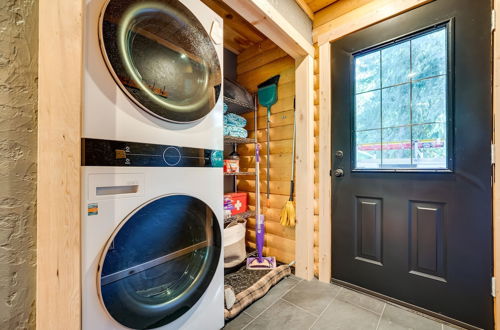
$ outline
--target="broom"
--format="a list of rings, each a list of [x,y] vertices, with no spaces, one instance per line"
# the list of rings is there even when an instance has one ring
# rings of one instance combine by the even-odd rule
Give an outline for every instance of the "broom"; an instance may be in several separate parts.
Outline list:
[[[292,166],[290,188],[290,195],[289,200],[285,204],[281,212],[280,221],[281,225],[289,227],[294,227],[296,220],[296,214],[293,200],[294,190],[294,176],[295,154],[295,142],[296,128],[295,117],[294,119],[293,139],[292,148]],[[295,116],[295,98],[294,100],[294,118]]]

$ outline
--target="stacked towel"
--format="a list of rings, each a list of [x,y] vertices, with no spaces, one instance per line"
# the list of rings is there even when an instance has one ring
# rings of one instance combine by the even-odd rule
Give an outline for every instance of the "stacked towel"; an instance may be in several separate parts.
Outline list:
[[[227,106],[228,105],[224,104],[225,113],[224,118],[224,135],[245,138],[248,136],[248,132],[244,128],[247,123],[246,119],[241,116],[237,115],[233,113],[226,113]]]

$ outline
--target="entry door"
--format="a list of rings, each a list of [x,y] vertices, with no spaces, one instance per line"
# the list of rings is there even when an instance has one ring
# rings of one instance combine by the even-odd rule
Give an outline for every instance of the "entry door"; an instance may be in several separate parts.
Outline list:
[[[493,323],[491,288],[492,264],[492,218],[491,165],[492,112],[491,101],[491,5],[489,1],[437,0],[418,8],[350,35],[332,44],[332,151],[333,279],[364,288],[479,327],[491,328]]]

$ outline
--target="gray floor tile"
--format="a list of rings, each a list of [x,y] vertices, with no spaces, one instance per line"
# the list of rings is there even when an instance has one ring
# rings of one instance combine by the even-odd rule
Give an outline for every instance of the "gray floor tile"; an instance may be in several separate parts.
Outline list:
[[[433,320],[424,317],[416,313],[410,312],[406,310],[387,304],[380,321],[379,328],[381,330],[388,330],[404,329],[427,330],[441,330],[443,325]]]
[[[376,329],[380,316],[363,308],[340,300],[334,299],[332,302],[324,312],[320,318],[312,328],[315,330],[328,329],[365,330]]]
[[[342,288],[340,292],[336,298],[339,300],[362,307],[371,311],[379,315],[382,313],[385,303],[382,301],[361,293],[356,292],[345,288]]]
[[[460,330],[465,329],[457,326],[456,326],[445,324],[443,326],[443,330],[458,330],[456,329]]]
[[[283,299],[292,303],[318,316],[328,305],[340,290],[340,287],[332,284],[322,283],[315,279],[311,281],[302,281],[297,284],[294,289],[293,289],[284,296]]]
[[[269,291],[265,296],[256,301],[245,310],[245,312],[254,317],[255,317],[261,313],[267,308],[283,296],[287,291],[291,289],[299,283],[298,279],[294,277],[288,277],[283,279],[273,287]]]
[[[248,325],[248,327],[244,330],[276,330],[280,329],[293,330],[301,330],[308,329],[315,322],[317,318],[311,314],[283,300],[280,300],[273,305]]]
[[[226,324],[223,329],[228,330],[240,330],[250,323],[254,318],[244,312],[243,312]]]

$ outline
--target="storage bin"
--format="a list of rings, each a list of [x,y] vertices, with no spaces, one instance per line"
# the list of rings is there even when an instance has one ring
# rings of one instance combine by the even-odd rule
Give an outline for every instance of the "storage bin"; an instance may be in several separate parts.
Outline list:
[[[236,266],[245,260],[246,256],[245,240],[246,226],[246,220],[241,219],[231,222],[224,230],[224,268],[230,268]]]

